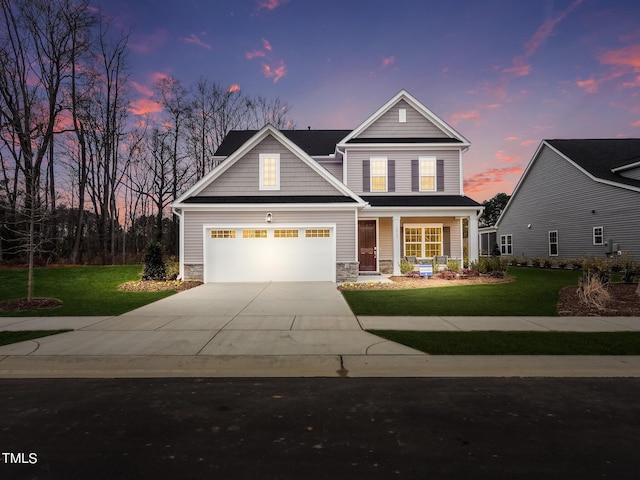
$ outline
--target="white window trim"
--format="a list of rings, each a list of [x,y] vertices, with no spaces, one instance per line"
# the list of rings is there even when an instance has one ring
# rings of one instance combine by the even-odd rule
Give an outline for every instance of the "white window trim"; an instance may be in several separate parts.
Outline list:
[[[596,245],[600,246],[604,245],[604,230],[603,226],[595,226],[597,227],[593,227],[592,233],[592,237],[593,245]],[[601,237],[601,240],[598,244],[596,241],[596,229],[600,229],[601,233],[601,234],[597,236]]]
[[[280,154],[276,153],[271,154],[259,154],[259,190],[280,190]],[[276,186],[264,185],[263,169],[264,161],[264,160],[268,158],[275,158],[276,162]]]
[[[433,192],[437,191],[437,158],[434,156],[419,156],[418,161],[418,176],[419,192]],[[422,189],[422,184],[421,180],[423,176],[427,177],[429,175],[423,175],[421,167],[423,160],[433,161],[433,167],[434,175],[433,174],[434,181],[433,183],[435,188],[431,189]]]
[[[513,255],[513,241],[512,234],[506,234],[504,235],[500,235],[500,249],[501,255]],[[510,244],[505,240],[509,237],[511,239],[511,243]],[[506,251],[509,250],[511,251]]]
[[[559,254],[559,241],[558,232],[557,230],[553,230],[548,232],[549,253],[549,256],[558,256]],[[551,253],[551,247],[554,243],[556,246],[556,252],[555,254]],[[551,242],[551,234],[555,232],[555,242]]]
[[[406,257],[406,237],[404,233],[404,228],[418,228],[422,229],[421,250],[421,255],[417,258],[433,258],[431,257],[425,257],[425,244],[431,244],[436,242],[425,242],[424,237],[424,228],[439,228],[441,233],[440,234],[440,252],[442,256],[444,253],[444,224],[440,223],[431,223],[429,224],[404,224],[403,226],[402,245],[403,251]],[[411,243],[416,243],[414,242],[408,242]]]
[[[369,189],[371,193],[384,193],[388,192],[388,184],[389,180],[388,171],[388,161],[387,157],[375,156],[370,158],[369,168],[370,172],[370,178]],[[385,190],[378,190],[374,189],[373,184],[374,186],[373,179],[374,177],[373,170],[374,172],[373,163],[377,161],[384,161],[384,165],[385,175],[384,173],[385,181]],[[379,177],[379,175],[375,175],[375,177]]]

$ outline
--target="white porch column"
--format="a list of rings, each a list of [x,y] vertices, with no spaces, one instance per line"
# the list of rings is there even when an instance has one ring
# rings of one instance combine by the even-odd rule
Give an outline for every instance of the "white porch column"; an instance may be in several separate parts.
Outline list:
[[[477,262],[479,259],[478,227],[478,215],[479,214],[475,213],[469,216],[468,235],[468,250],[469,262]]]
[[[392,217],[393,253],[393,275],[397,276],[401,275],[400,269],[401,251],[401,246],[402,240],[401,236],[400,219],[400,215],[395,215]]]

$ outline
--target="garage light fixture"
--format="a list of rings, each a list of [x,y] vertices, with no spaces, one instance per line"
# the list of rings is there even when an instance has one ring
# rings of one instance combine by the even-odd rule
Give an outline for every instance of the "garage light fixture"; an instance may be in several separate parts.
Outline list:
[[[271,223],[272,221],[272,215],[271,213],[267,213],[265,219],[265,220],[267,223]]]

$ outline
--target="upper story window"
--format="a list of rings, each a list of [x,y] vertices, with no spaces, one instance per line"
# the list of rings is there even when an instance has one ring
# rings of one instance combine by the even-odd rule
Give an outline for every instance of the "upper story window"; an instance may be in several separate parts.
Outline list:
[[[436,191],[436,157],[419,157],[419,179],[420,191]]]
[[[406,123],[407,121],[407,113],[406,109],[402,108],[400,109],[399,110],[399,123]]]
[[[371,192],[387,192],[387,157],[372,157],[370,160],[370,188]]]
[[[260,181],[259,190],[280,190],[280,154],[260,154],[259,159],[259,175]]]

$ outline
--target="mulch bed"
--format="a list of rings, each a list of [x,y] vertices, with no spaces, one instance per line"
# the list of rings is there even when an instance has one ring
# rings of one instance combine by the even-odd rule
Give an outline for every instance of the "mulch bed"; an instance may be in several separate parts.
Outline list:
[[[378,283],[373,281],[365,283],[348,283],[339,287],[340,290],[378,290],[401,289],[409,289],[466,285],[487,284],[502,283],[514,280],[514,277],[505,276],[504,278],[495,278],[483,275],[477,276],[471,276],[464,278],[446,279],[438,278],[437,275],[430,278],[424,277],[394,276],[390,278],[394,283]]]
[[[202,282],[198,281],[158,281],[146,280],[144,281],[133,281],[122,284],[117,288],[121,291],[136,292],[148,292],[171,291],[182,291],[202,285]]]
[[[638,284],[612,284],[607,288],[612,298],[602,311],[594,306],[585,305],[581,302],[577,294],[577,287],[573,286],[564,288],[560,293],[558,304],[558,315],[563,316],[640,316],[640,295],[637,293],[638,289]]]
[[[31,310],[35,310],[58,307],[64,303],[61,300],[48,298],[34,298],[30,301],[25,298],[10,300],[0,302],[0,311],[10,311],[14,312]]]

